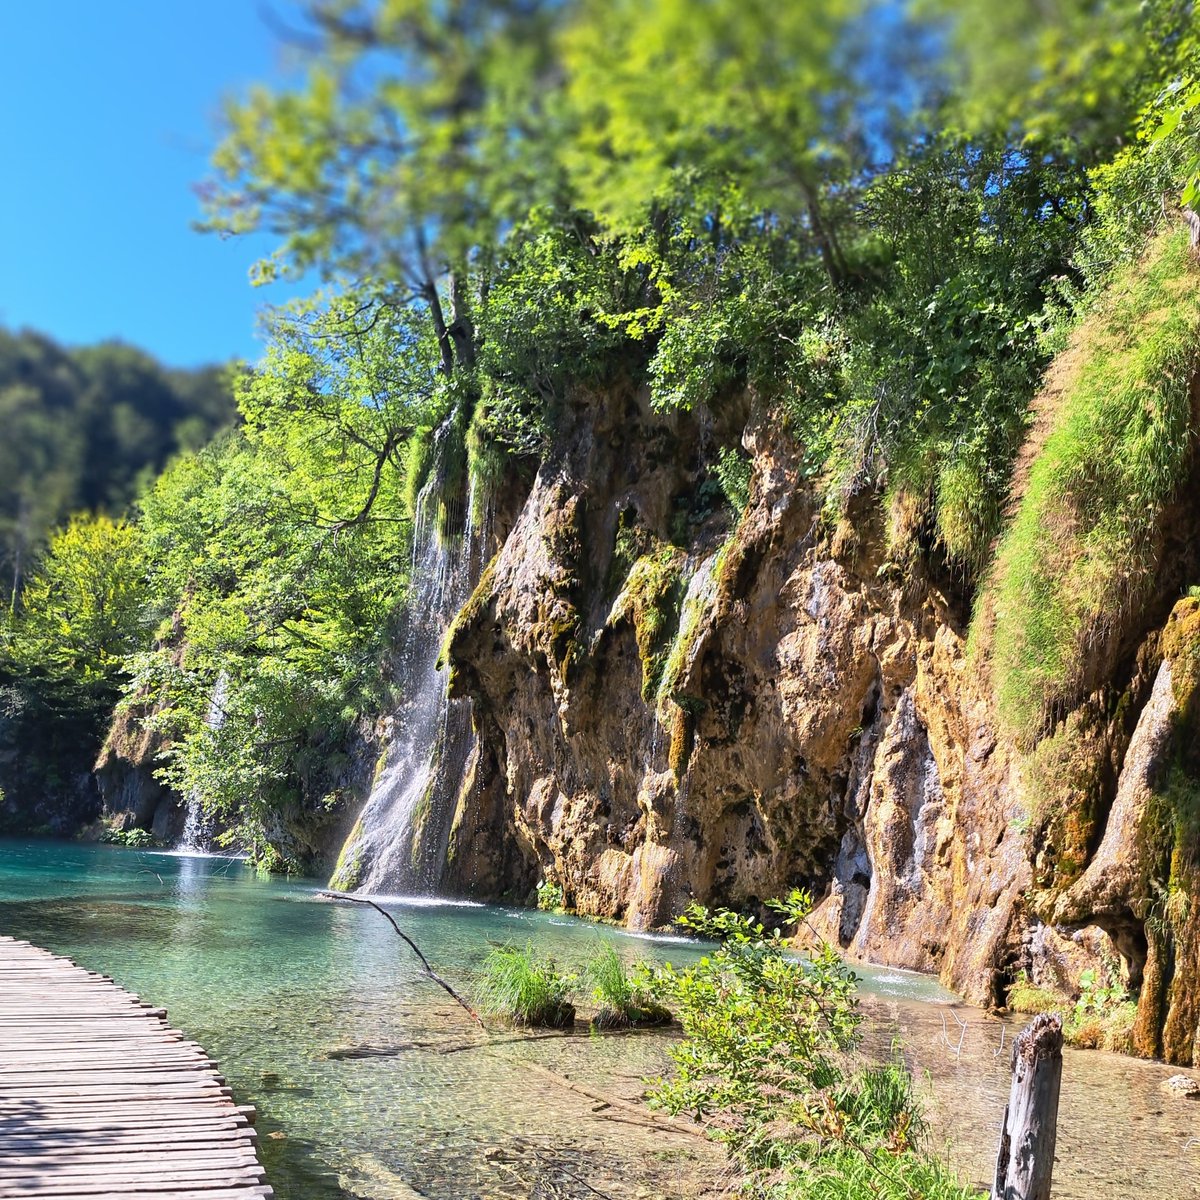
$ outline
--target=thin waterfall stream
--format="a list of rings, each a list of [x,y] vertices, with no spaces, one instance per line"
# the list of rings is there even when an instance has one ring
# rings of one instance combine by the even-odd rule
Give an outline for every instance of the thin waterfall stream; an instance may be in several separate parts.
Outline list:
[[[445,857],[458,784],[473,745],[468,701],[449,699],[446,672],[437,663],[449,624],[468,598],[483,568],[491,525],[491,501],[478,495],[473,482],[467,500],[463,533],[445,536],[439,528],[437,478],[431,478],[418,496],[413,538],[412,589],[395,675],[401,702],[391,716],[392,733],[383,764],[343,853],[332,885],[373,893],[388,892],[428,894],[436,889]]]
[[[205,853],[211,848],[213,836],[213,819],[205,810],[202,799],[198,791],[193,790],[188,796],[184,827],[176,847],[180,851],[195,853]],[[205,720],[208,732],[215,734],[224,725],[229,687],[229,677],[223,670],[218,676],[210,694]]]

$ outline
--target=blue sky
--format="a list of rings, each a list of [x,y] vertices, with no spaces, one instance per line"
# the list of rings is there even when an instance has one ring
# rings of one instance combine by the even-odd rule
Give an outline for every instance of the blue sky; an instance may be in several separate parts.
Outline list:
[[[203,177],[216,139],[221,98],[259,80],[278,82],[287,77],[288,56],[255,0],[3,0],[0,4],[0,326],[35,328],[71,345],[116,337],[143,347],[173,366],[258,356],[253,317],[260,304],[287,298],[277,286],[253,290],[247,282],[248,266],[271,243],[257,239],[222,240],[189,228],[200,212],[191,186]],[[273,0],[272,11],[287,12],[285,0]]]

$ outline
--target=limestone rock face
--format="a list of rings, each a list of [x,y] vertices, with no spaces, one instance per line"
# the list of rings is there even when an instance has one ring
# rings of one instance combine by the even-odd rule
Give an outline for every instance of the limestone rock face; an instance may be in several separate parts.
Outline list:
[[[103,816],[116,827],[123,830],[136,828],[150,831],[160,843],[173,844],[182,835],[186,815],[185,808],[178,796],[154,777],[158,755],[164,750],[161,736],[145,728],[140,719],[144,714],[136,705],[115,716],[94,768],[94,775],[103,804]]]
[[[889,562],[878,499],[851,506],[850,520],[832,530],[802,472],[802,450],[771,420],[750,420],[743,443],[753,462],[749,505],[740,517],[696,508],[705,431],[684,417],[662,418],[636,393],[615,404],[576,404],[557,454],[542,467],[508,536],[451,632],[448,645],[455,694],[471,697],[478,744],[460,800],[443,887],[480,896],[527,895],[542,877],[557,883],[574,908],[642,929],[666,926],[690,900],[749,907],[801,885],[817,899],[811,927],[856,958],[932,972],[972,1001],[998,1004],[1018,971],[1070,992],[1086,969],[1115,969],[1136,987],[1147,959],[1137,894],[1149,871],[1138,835],[1178,717],[1170,665],[1143,654],[1118,716],[1086,725],[1097,788],[1067,859],[1034,816],[1026,763],[999,734],[983,666],[967,660],[964,607],[921,568]],[[682,577],[659,609],[617,602],[633,576],[630,552],[667,563],[666,545],[678,548]]]
[[[1134,910],[1146,896],[1146,880],[1151,868],[1146,859],[1148,847],[1141,833],[1161,780],[1175,726],[1180,715],[1172,685],[1172,664],[1164,659],[1157,672],[1151,694],[1141,713],[1123,763],[1116,793],[1099,846],[1082,876],[1060,896],[1054,910],[1054,923],[1069,926],[1089,917],[1108,925],[1128,924],[1138,920]]]

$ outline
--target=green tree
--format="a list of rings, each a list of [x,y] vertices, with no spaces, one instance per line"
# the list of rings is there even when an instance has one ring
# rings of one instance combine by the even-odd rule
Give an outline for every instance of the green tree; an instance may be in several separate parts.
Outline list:
[[[233,417],[232,396],[223,368],[171,372],[139,350],[116,342],[69,351],[35,332],[12,334],[0,330],[0,491],[0,567],[8,590],[7,607],[14,607],[25,575],[38,557],[52,528],[77,511],[106,512],[114,516],[125,512],[144,483],[180,449],[198,446]]]
[[[51,537],[47,553],[22,590],[19,607],[5,628],[5,651],[18,672],[70,681],[86,687],[115,680],[122,671],[126,657],[138,647],[146,633],[146,605],[149,598],[146,564],[140,531],[128,522],[103,516],[77,516]]]
[[[449,404],[433,336],[409,309],[363,290],[296,303],[267,317],[272,342],[260,369],[242,378],[237,393],[243,424],[238,430],[168,469],[140,501],[141,519],[159,616],[161,644],[138,658],[130,696],[157,698],[155,722],[173,742],[165,778],[236,826],[245,844],[267,845],[286,824],[309,834],[284,849],[294,862],[317,849],[320,827],[337,804],[337,774],[360,713],[386,705],[383,665],[411,571],[415,448],[431,439]]]

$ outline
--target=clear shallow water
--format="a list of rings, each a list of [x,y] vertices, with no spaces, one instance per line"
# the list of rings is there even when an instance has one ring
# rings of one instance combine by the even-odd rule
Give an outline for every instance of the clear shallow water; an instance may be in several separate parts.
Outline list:
[[[727,1178],[720,1150],[683,1135],[644,1129],[566,1087],[567,1078],[630,1100],[641,1095],[643,1078],[665,1070],[668,1035],[569,1036],[482,1046],[466,1016],[417,973],[408,951],[381,917],[368,908],[319,900],[313,884],[261,879],[236,861],[63,843],[0,841],[0,932],[24,937],[97,969],[170,1011],[171,1020],[217,1057],[240,1102],[257,1105],[262,1155],[279,1200],[514,1198],[536,1196],[586,1197],[589,1185],[619,1200],[711,1195]],[[1055,1195],[1058,1200],[1198,1197],[1200,1105],[1171,1100],[1157,1089],[1171,1069],[1097,1053],[1067,1054]],[[954,1143],[954,1161],[974,1179],[987,1180],[1008,1085],[1008,1051],[998,1053],[1001,1023],[960,1005],[967,1027],[957,1054],[960,1032],[946,1005],[954,998],[927,978],[883,968],[862,968],[873,1050],[882,1055],[898,1037],[909,1060],[930,1074],[930,1100],[937,1137]],[[626,957],[687,959],[701,948],[535,912],[394,897],[381,900],[442,973],[463,987],[492,942],[535,940],[567,964],[585,959],[598,940],[611,941]],[[336,1052],[361,1046],[404,1048],[389,1057],[339,1058]]]

